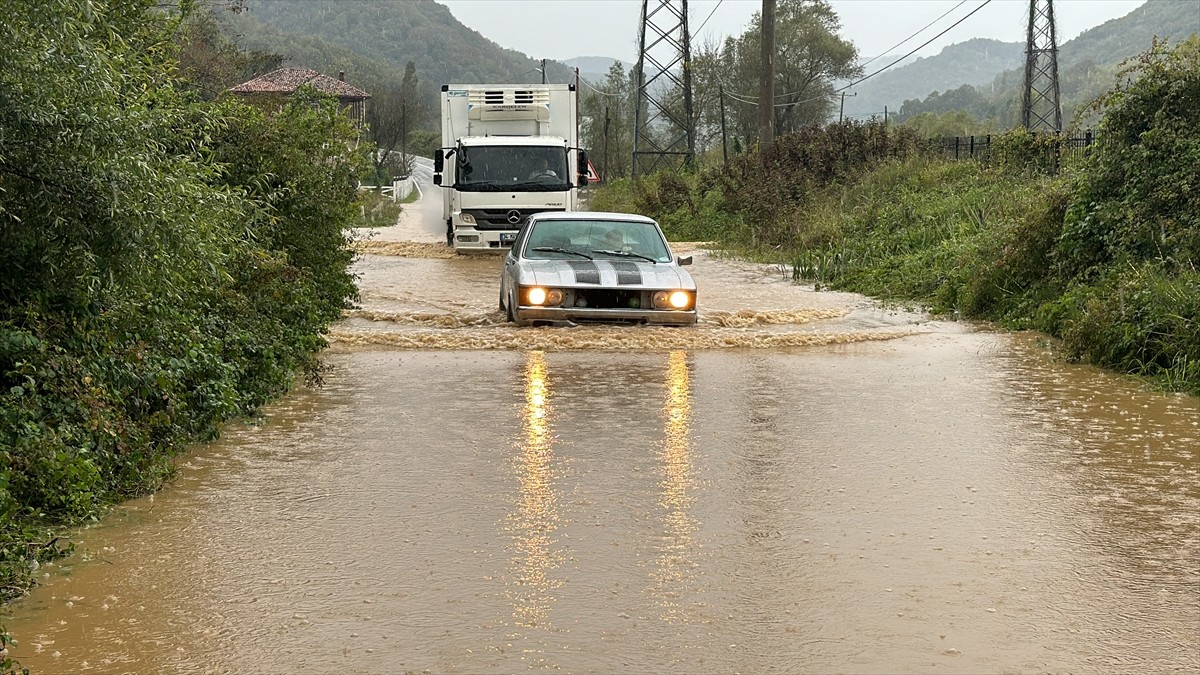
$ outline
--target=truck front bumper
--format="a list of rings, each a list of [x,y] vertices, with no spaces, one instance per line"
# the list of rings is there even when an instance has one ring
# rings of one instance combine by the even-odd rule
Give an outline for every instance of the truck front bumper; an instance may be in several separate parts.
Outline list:
[[[453,248],[459,251],[469,252],[507,251],[516,237],[516,231],[480,230],[468,227],[459,227],[454,230],[453,239]]]

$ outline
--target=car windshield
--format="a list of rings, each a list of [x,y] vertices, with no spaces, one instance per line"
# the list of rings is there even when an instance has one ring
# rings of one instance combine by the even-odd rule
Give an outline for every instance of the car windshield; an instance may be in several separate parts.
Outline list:
[[[622,259],[645,260],[664,263],[672,261],[669,252],[657,225],[645,222],[614,220],[549,219],[535,221],[527,236],[524,257],[531,259],[581,259],[578,253],[598,260],[605,259],[617,260]]]

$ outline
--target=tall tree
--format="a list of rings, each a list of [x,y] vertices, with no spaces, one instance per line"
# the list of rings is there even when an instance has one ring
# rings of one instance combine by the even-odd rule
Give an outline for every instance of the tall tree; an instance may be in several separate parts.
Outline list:
[[[581,104],[581,142],[589,151],[589,156],[605,180],[631,175],[633,140],[634,108],[636,104],[636,90],[633,82],[634,72],[627,73],[620,62],[614,62],[603,81],[596,85],[586,85]]]
[[[185,17],[175,39],[182,88],[190,88],[205,100],[213,100],[229,88],[263,73],[279,68],[283,59],[282,55],[264,51],[242,49],[231,39],[224,34],[212,7],[198,9]]]
[[[764,103],[773,106],[776,133],[782,134],[826,121],[834,109],[834,81],[861,75],[861,69],[856,65],[857,51],[853,44],[839,35],[841,24],[836,13],[826,0],[777,0],[775,21],[775,73],[772,100]],[[761,45],[762,15],[758,13],[754,16],[748,29],[737,39],[728,39],[719,50],[709,48],[693,59],[695,81],[702,81],[697,85],[715,91],[720,86],[728,95],[726,112],[730,128],[747,146],[758,137],[758,106],[763,104],[757,87],[762,66]],[[706,125],[719,124],[720,114],[719,103],[710,98],[701,112]]]
[[[410,60],[406,65],[403,77],[399,84],[385,83],[378,85],[373,92],[366,114],[370,137],[375,146],[374,161],[377,175],[385,173],[385,167],[390,167],[404,174],[411,170],[412,158],[407,143],[409,135],[426,124],[432,116],[432,110],[427,97],[423,97],[415,63]]]

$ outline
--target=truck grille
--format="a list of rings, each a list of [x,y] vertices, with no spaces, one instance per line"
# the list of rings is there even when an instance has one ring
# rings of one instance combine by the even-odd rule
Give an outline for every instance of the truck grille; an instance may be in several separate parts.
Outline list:
[[[523,226],[529,217],[535,213],[548,212],[560,212],[564,209],[538,209],[469,209],[462,212],[472,215],[476,222],[475,229],[488,230],[511,230],[518,229]],[[509,219],[514,212],[520,217],[515,224]]]

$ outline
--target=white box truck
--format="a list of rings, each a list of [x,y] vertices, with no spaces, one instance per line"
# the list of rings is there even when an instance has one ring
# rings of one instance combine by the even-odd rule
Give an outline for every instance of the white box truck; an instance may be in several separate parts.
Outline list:
[[[506,250],[530,214],[548,211],[575,211],[578,206],[578,187],[587,183],[588,158],[578,146],[578,108],[574,84],[451,84],[442,86],[442,147],[434,156],[434,183],[442,188],[447,244],[462,252]]]

